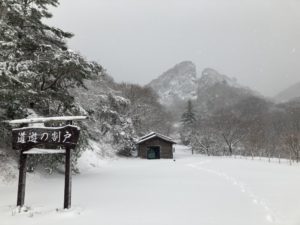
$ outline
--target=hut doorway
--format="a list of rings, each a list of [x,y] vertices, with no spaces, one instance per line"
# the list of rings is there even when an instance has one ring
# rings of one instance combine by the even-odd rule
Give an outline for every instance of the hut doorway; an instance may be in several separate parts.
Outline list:
[[[147,151],[147,158],[150,159],[160,159],[160,147],[158,146],[150,146],[148,150]]]

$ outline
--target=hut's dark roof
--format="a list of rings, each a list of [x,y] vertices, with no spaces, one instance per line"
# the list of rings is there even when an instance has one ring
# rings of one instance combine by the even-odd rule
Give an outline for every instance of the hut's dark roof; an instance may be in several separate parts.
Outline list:
[[[138,140],[137,144],[139,144],[151,139],[157,137],[165,141],[169,142],[173,144],[175,144],[177,143],[173,141],[172,138],[166,136],[155,132],[152,132],[142,137]]]

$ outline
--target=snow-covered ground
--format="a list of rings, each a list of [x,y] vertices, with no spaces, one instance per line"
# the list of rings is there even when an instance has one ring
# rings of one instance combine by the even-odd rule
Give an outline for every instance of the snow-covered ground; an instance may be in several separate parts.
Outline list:
[[[28,225],[60,224],[65,225],[156,225],[261,225],[269,224],[292,225],[300,224],[300,167],[296,165],[290,166],[287,162],[279,164],[274,162],[270,163],[264,161],[193,155],[181,146],[176,147],[176,161],[170,160],[116,159],[104,163],[94,164],[95,168],[91,170],[86,167],[82,173],[73,177],[73,190],[72,209],[67,211],[61,210],[63,202],[63,188],[64,182],[63,175],[48,176],[28,175],[26,197],[25,201],[28,208],[19,214],[15,207],[17,187],[16,183],[6,184],[0,183],[0,225],[7,225],[17,224]]]

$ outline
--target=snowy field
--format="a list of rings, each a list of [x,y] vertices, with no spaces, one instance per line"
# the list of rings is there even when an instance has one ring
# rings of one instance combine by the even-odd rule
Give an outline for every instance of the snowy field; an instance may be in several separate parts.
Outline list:
[[[100,163],[93,169],[86,169],[79,175],[73,176],[73,190],[72,209],[68,211],[61,210],[63,202],[63,192],[64,180],[63,175],[43,177],[36,175],[29,175],[27,180],[26,201],[27,208],[26,212],[18,213],[15,207],[17,188],[16,183],[6,184],[0,184],[0,225],[42,225],[46,224],[75,225],[208,225],[261,225],[270,224],[293,225],[300,224],[300,166],[290,166],[287,162],[280,164],[274,162],[270,163],[264,161],[215,157],[207,157],[198,155],[192,156],[190,152],[178,145],[176,151],[176,161],[168,160],[116,159]]]

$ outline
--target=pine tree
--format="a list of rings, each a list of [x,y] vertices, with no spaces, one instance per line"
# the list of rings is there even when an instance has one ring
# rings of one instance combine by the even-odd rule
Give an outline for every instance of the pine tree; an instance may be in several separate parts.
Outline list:
[[[0,88],[1,92],[0,99],[0,108],[7,109],[4,116],[10,119],[20,116],[28,106],[28,102],[34,102],[38,109],[44,114],[62,114],[72,109],[74,98],[68,93],[68,88],[84,85],[82,80],[91,78],[93,74],[101,72],[102,68],[96,64],[88,62],[78,54],[68,49],[65,40],[72,37],[72,34],[50,26],[42,22],[43,19],[51,18],[52,16],[48,9],[49,6],[58,6],[58,0],[0,0]]]
[[[195,129],[196,120],[196,116],[194,111],[193,108],[192,102],[190,99],[187,103],[186,111],[182,114],[181,121],[181,127],[180,132],[181,140],[184,145],[189,145],[193,134]]]
[[[182,123],[187,126],[191,126],[194,125],[195,121],[196,121],[196,117],[194,112],[193,107],[191,100],[188,100],[186,110],[182,115],[181,120]]]

